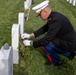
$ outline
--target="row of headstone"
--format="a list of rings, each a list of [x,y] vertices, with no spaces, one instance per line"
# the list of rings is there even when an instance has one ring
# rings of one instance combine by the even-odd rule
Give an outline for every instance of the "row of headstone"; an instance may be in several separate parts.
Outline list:
[[[19,62],[19,40],[20,34],[23,34],[24,32],[24,13],[19,13],[18,16],[18,24],[13,24],[12,27],[12,46],[10,46],[6,43],[0,50],[0,75],[13,75],[13,64],[18,64]]]
[[[13,62],[14,64],[18,64],[19,62],[19,43],[20,35],[24,33],[24,21],[26,16],[28,21],[28,18],[30,10],[32,2],[32,0],[27,0],[25,1],[24,2],[24,12],[20,12],[18,15],[18,24],[13,24],[12,29],[12,40],[13,54]],[[29,11],[27,14],[26,15],[26,11]]]
[[[20,35],[24,33],[24,20],[26,13],[22,12],[21,11],[18,15],[18,23],[17,24],[13,24],[12,27],[11,35],[12,34],[11,36],[12,40],[12,46],[10,46],[6,43],[0,50],[0,75],[13,75],[13,64],[18,64],[19,62],[19,43]],[[28,8],[30,12],[31,2],[31,0],[25,0],[28,2],[26,3],[24,1],[24,7],[25,5],[24,10],[26,8],[26,4],[27,4],[27,10]],[[28,15],[27,16],[28,18]]]
[[[67,2],[71,3],[74,7],[76,4],[76,0],[67,0]]]
[[[19,43],[20,35],[24,33],[24,13],[19,13],[18,16],[18,24],[13,24],[12,29],[12,41],[13,53],[13,62],[14,64],[18,64],[19,62]]]

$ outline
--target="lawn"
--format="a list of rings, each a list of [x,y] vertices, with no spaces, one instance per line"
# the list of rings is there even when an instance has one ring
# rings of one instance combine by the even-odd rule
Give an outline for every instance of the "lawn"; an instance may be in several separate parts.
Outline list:
[[[47,60],[45,56],[43,50],[42,52],[41,48],[34,49],[31,45],[31,47],[28,47],[24,48],[24,46],[21,41],[20,39],[19,45],[20,43],[19,48],[19,50],[22,51],[23,55],[23,58],[20,54],[20,60],[18,65],[14,65],[14,75],[76,75],[76,56],[72,61],[60,55],[59,55],[63,61],[63,65],[61,66],[57,66],[51,65],[49,66],[45,65],[45,62],[47,62]],[[0,0],[0,39],[1,39],[0,43],[0,47],[2,47],[6,42],[10,44],[8,45],[11,45],[11,30],[13,23],[18,23],[18,13],[23,10],[23,1],[25,0]],[[65,1],[67,0],[50,0],[49,6],[50,5],[52,9],[52,11],[56,11],[61,13],[65,15],[71,22],[76,32],[76,7],[74,7],[70,4]],[[47,22],[42,21],[39,17],[36,17],[36,15],[32,10],[30,11],[29,20],[27,21],[25,21],[25,26],[24,30],[25,28],[24,32],[29,33],[31,33],[46,23]],[[43,1],[44,0],[34,0],[34,5],[33,3],[32,7],[39,3]],[[35,40],[39,38],[38,36],[38,38],[34,39],[36,38],[31,38],[31,40]]]

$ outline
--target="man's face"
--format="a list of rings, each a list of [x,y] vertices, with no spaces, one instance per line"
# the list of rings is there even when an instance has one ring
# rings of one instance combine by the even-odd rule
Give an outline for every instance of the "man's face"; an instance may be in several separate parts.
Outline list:
[[[45,9],[41,11],[40,14],[40,18],[43,20],[47,20],[48,17],[48,13],[46,9]]]
[[[47,14],[43,9],[40,14],[40,18],[43,20],[47,20]]]

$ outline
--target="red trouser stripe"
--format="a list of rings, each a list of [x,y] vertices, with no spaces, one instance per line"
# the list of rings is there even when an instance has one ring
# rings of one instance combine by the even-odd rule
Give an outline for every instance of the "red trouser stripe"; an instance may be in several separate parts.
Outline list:
[[[46,51],[43,46],[41,47],[44,52],[45,52],[50,63],[52,63],[52,58],[51,57]]]

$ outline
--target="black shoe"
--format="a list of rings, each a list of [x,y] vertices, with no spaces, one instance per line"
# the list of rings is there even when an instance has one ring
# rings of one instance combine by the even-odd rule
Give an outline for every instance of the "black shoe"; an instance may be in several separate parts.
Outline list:
[[[45,65],[54,65],[52,63],[46,62]]]
[[[75,52],[71,52],[71,54],[67,57],[71,60],[74,59],[74,58],[76,54]]]
[[[61,66],[62,64],[62,62],[58,62],[60,63],[54,63],[55,66]]]
[[[46,65],[50,65],[61,66],[62,64],[62,62],[56,63],[51,63],[47,62],[47,63],[44,64]]]

